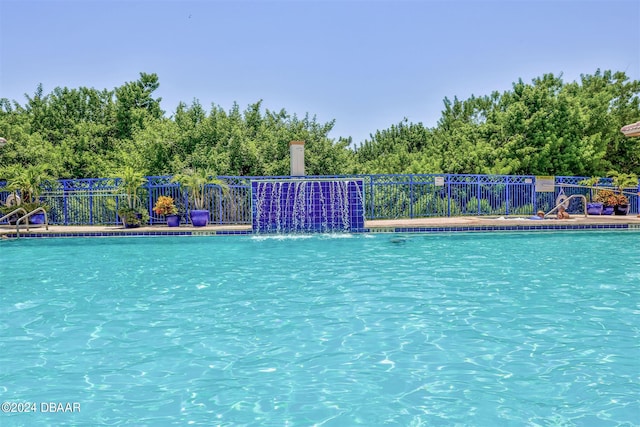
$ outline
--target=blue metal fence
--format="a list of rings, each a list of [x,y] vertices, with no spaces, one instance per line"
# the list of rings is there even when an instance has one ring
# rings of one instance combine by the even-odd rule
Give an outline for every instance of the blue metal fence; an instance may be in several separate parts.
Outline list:
[[[387,219],[462,216],[532,215],[538,210],[548,211],[552,209],[559,194],[585,194],[588,198],[592,190],[579,184],[586,177],[555,177],[554,192],[536,192],[536,176],[441,174],[406,174],[402,175],[367,175],[333,176],[342,179],[354,178],[363,181],[365,214],[366,219]],[[119,186],[120,178],[96,178],[88,179],[60,180],[44,189],[42,200],[50,206],[49,219],[51,224],[74,225],[106,225],[118,223],[117,209],[124,200],[124,195]],[[289,178],[285,176],[267,177],[220,176],[229,186],[229,191],[225,194],[215,188],[206,208],[210,211],[210,224],[252,224],[251,193],[251,180]],[[159,196],[164,195],[173,197],[184,221],[191,206],[186,192],[168,176],[149,176],[140,193],[141,201],[149,213],[151,224],[164,223],[164,218],[155,215],[152,209]],[[640,201],[637,194],[638,189],[628,189],[631,209],[630,213],[638,213]],[[580,201],[573,199],[568,212],[582,213]],[[0,202],[5,200],[9,193],[3,190],[6,183],[0,181]],[[600,180],[599,186],[611,186],[611,180],[604,178]],[[332,178],[325,176],[308,178]]]

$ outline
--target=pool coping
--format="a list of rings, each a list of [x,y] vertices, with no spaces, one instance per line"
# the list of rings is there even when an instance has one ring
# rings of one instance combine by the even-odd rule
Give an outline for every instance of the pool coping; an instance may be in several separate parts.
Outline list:
[[[629,215],[625,216],[580,216],[565,220],[546,219],[542,220],[532,220],[520,217],[466,217],[371,220],[365,222],[365,228],[352,230],[352,233],[427,233],[460,232],[527,231],[565,231],[604,230],[623,230],[640,231],[640,216]],[[210,225],[203,227],[195,227],[183,225],[179,227],[168,227],[164,225],[145,226],[138,228],[125,228],[121,226],[69,226],[51,225],[47,231],[44,226],[32,226],[27,231],[25,227],[20,228],[20,237],[31,238],[56,237],[122,237],[145,236],[213,236],[236,235],[254,235],[251,225]],[[0,225],[0,239],[18,238],[15,226]]]

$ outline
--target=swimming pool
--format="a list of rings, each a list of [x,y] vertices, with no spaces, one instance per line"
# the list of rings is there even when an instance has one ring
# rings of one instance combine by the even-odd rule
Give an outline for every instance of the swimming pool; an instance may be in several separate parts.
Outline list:
[[[0,413],[0,425],[66,425],[376,426],[529,425],[624,426],[640,424],[640,252],[637,232],[591,232],[554,233],[384,234],[284,237],[181,237],[74,239],[26,239],[0,242],[0,391],[4,402],[36,402],[36,413]],[[41,402],[80,403],[80,412],[58,413],[42,412]]]

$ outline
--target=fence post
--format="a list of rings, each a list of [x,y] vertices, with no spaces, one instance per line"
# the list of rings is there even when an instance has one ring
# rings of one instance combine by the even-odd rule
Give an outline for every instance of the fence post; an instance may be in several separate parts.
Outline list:
[[[534,215],[535,213],[538,209],[537,202],[537,195],[535,189],[535,182],[536,178],[534,176],[531,181],[530,188],[531,193],[532,195],[533,207],[533,211]]]
[[[477,200],[477,215],[481,215],[482,212],[481,207],[481,195],[482,197],[481,190],[481,182],[480,175],[476,175],[475,178],[477,181],[477,192],[476,196]]]
[[[219,195],[218,200],[218,224],[222,224],[223,222],[223,197],[223,193],[222,188],[218,186],[217,190],[218,190]]]
[[[409,196],[410,200],[410,204],[409,209],[410,207],[409,215],[412,220],[414,217],[414,191],[413,184],[414,186],[413,178],[413,174],[409,174],[409,189],[410,191]]]
[[[447,195],[447,216],[450,217],[451,215],[451,185],[450,174],[446,174]]]
[[[153,220],[152,201],[153,196],[152,193],[152,186],[151,181],[149,176],[146,177],[147,197],[147,212],[149,216],[149,225],[153,225]]]
[[[509,209],[510,203],[510,186],[511,182],[510,181],[509,176],[504,176],[503,179],[504,179],[506,184],[505,187],[505,215],[509,215],[510,211]]]
[[[94,180],[90,178],[89,183],[89,225],[93,225],[93,188]]]
[[[374,212],[374,204],[375,206],[374,199],[375,199],[374,194],[373,175],[369,175],[370,196],[371,201],[370,208],[370,219],[375,219]]]
[[[67,184],[67,180],[64,180],[63,183],[63,222],[65,226],[68,225],[68,199]]]

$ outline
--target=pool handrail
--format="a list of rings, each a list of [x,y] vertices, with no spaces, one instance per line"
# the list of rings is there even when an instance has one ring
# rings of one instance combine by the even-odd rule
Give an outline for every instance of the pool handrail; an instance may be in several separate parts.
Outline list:
[[[21,221],[26,220],[26,230],[30,232],[28,218],[37,213],[44,213],[44,218],[45,229],[48,230],[48,218],[46,210],[42,207],[39,207],[19,218],[16,222],[16,234],[19,239],[20,233],[19,227]]]
[[[4,220],[9,218],[15,214],[21,211],[25,214],[27,214],[27,212],[24,208],[20,207],[17,208],[9,213],[1,217],[0,218],[0,222]]]

